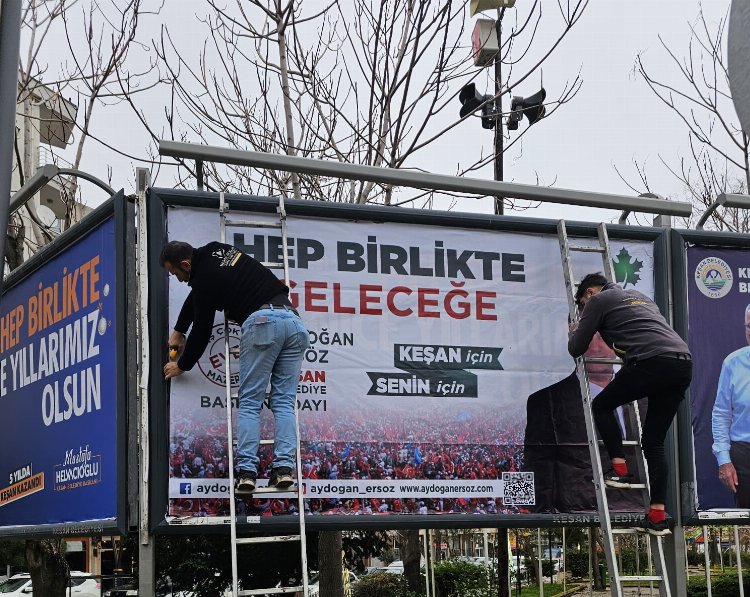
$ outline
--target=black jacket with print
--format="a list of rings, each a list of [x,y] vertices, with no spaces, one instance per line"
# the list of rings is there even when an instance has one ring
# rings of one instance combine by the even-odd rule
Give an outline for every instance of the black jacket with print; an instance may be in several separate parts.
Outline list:
[[[192,330],[187,340],[184,351],[177,363],[180,369],[187,371],[193,367],[203,353],[210,339],[216,311],[224,311],[226,318],[241,324],[250,314],[279,294],[288,294],[289,290],[272,271],[250,256],[230,245],[212,242],[204,246],[194,249],[189,280],[191,291],[184,303],[174,328],[178,332],[186,333],[192,324]]]

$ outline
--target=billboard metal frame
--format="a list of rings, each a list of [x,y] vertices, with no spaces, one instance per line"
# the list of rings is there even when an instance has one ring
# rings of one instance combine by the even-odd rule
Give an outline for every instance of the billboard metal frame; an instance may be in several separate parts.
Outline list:
[[[259,152],[166,140],[159,140],[159,155],[195,160],[199,189],[202,189],[202,165],[204,161],[274,170],[390,184],[401,187],[457,192],[481,197],[488,196],[499,196],[543,202],[621,210],[624,218],[631,212],[639,212],[689,217],[692,212],[692,203],[667,200],[653,194],[645,194],[637,197],[617,194],[575,190],[467,177],[437,174],[404,168],[389,168],[281,154]]]
[[[679,467],[680,490],[679,494],[683,524],[687,526],[711,524],[718,525],[747,525],[750,521],[750,510],[741,510],[724,512],[702,511],[696,509],[696,486],[692,416],[689,399],[681,405],[677,415],[678,443],[677,460]],[[748,248],[750,244],[750,235],[746,234],[703,230],[672,230],[670,242],[672,247],[672,268],[674,285],[673,289],[674,329],[684,338],[688,338],[688,325],[689,321],[687,260],[686,245],[692,243],[710,247],[733,248]]]
[[[374,222],[390,222],[557,236],[557,221],[547,219],[356,205],[305,200],[289,200],[284,202],[289,217],[311,217]],[[587,525],[596,524],[597,514],[593,511],[556,514],[527,514],[467,515],[463,514],[370,516],[329,515],[309,518],[307,525],[314,530],[437,528],[518,527],[543,527]],[[150,445],[150,528],[157,534],[194,532],[197,527],[210,532],[229,532],[229,525],[187,524],[167,523],[163,515],[167,510],[169,454],[168,385],[161,374],[166,351],[152,350],[149,384],[151,390]],[[158,259],[166,234],[166,211],[172,206],[218,209],[218,193],[157,188],[150,188],[148,198],[150,340],[152,347],[166,347],[169,322],[165,296],[167,292],[167,274],[158,265]],[[667,228],[638,227],[613,224],[608,227],[610,238],[621,240],[643,240],[654,242],[654,276],[655,300],[664,313],[669,307],[669,285],[667,277],[669,232]],[[277,201],[269,198],[228,195],[226,199],[231,210],[275,213]],[[259,523],[239,523],[245,531],[267,532],[294,528],[294,521],[280,517],[262,517]],[[597,238],[596,223],[569,222],[568,233],[574,236]],[[674,483],[670,482],[670,496],[674,502],[676,494]],[[668,450],[673,449],[668,438]]]
[[[128,321],[133,305],[126,296],[126,261],[134,246],[128,230],[128,202],[125,198],[123,191],[119,191],[80,221],[41,249],[4,279],[2,290],[3,295],[25,280],[40,268],[72,246],[95,228],[110,218],[114,219],[116,253],[115,260],[115,281],[117,288],[114,307],[119,316],[115,324],[116,362],[121,373],[116,382],[117,403],[116,408],[116,486],[117,490],[115,519],[111,519],[62,523],[0,527],[0,537],[35,537],[122,534],[127,532],[128,508],[128,391],[131,386],[132,373],[126,366],[127,351],[126,346]]]

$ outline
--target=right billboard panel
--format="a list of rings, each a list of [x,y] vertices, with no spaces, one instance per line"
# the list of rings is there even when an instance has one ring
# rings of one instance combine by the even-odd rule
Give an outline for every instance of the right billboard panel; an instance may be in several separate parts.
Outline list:
[[[724,248],[695,245],[687,248],[689,342],[694,361],[694,370],[691,391],[691,407],[694,444],[697,502],[697,510],[750,509],[750,249]]]

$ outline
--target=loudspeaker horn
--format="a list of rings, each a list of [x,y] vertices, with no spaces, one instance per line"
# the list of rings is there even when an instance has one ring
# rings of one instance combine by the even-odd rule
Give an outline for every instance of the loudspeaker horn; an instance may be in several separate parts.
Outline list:
[[[540,91],[529,97],[525,98],[518,96],[513,97],[511,108],[512,115],[516,114],[516,121],[520,119],[521,112],[526,116],[529,121],[529,125],[532,125],[539,120],[545,115],[546,110],[543,103],[546,97],[546,92],[543,87]]]

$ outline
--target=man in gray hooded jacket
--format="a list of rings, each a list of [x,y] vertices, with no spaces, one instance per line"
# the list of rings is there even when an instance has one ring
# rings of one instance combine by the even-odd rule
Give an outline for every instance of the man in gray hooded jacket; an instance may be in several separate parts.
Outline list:
[[[691,381],[692,361],[688,346],[669,325],[653,301],[638,291],[623,288],[610,282],[600,272],[584,276],[577,289],[576,301],[581,311],[579,322],[570,325],[568,351],[574,357],[579,357],[586,351],[596,331],[623,361],[623,365],[612,380],[592,402],[592,409],[598,432],[610,456],[612,468],[604,474],[605,485],[629,489],[636,479],[628,471],[623,447],[621,430],[615,415],[616,407],[648,396],[648,410],[643,426],[641,445],[649,467],[651,505],[648,513],[635,528],[656,535],[670,533],[666,522],[665,503],[668,469],[664,448],[666,434]]]

